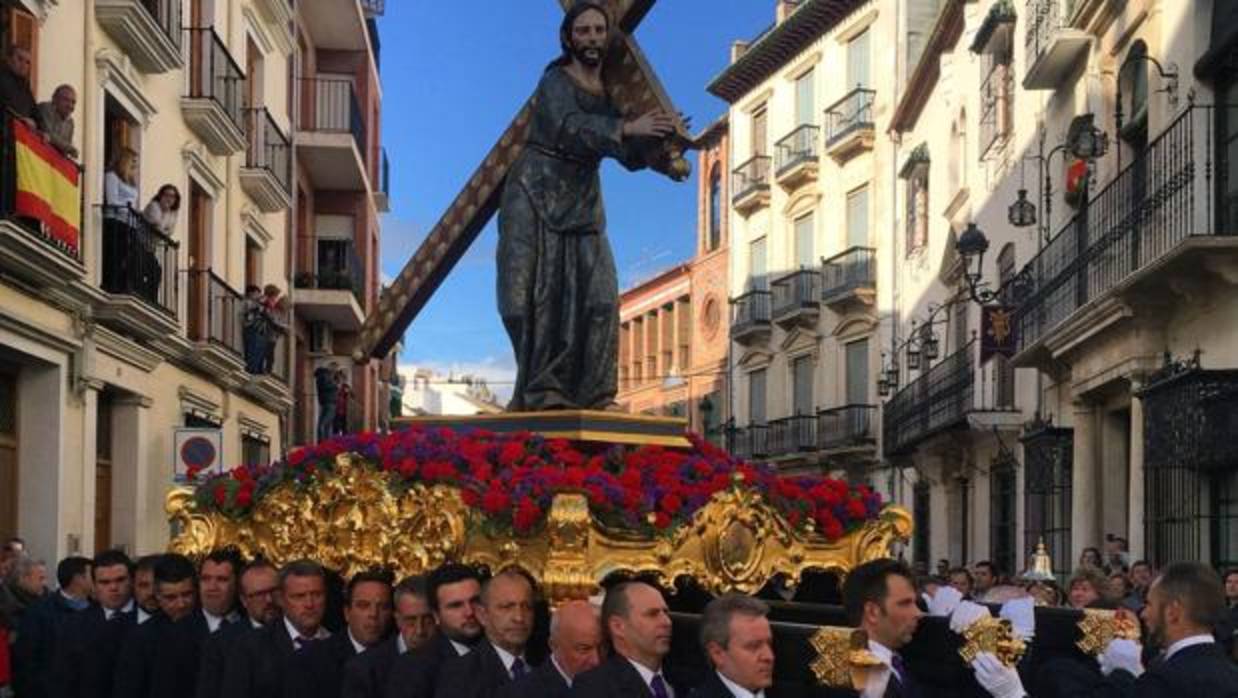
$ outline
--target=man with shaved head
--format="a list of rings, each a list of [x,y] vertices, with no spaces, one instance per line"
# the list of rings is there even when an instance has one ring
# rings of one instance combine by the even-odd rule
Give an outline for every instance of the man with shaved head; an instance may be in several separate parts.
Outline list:
[[[669,610],[661,593],[657,588],[643,582],[632,581],[619,583],[607,590],[601,613],[601,622],[615,653],[596,667],[573,678],[570,694],[573,698],[683,698],[687,691],[664,673],[663,660],[670,651],[672,625]]]
[[[435,693],[436,698],[494,698],[502,688],[514,682],[527,679],[530,668],[524,653],[533,629],[534,613],[534,591],[532,583],[526,575],[515,569],[508,569],[492,577],[483,584],[476,613],[485,635],[471,652],[450,661],[440,672]]]
[[[501,698],[563,698],[567,696],[574,677],[600,664],[603,639],[599,609],[584,601],[573,601],[563,604],[551,617],[549,643],[552,656],[525,680],[512,683],[500,692]]]

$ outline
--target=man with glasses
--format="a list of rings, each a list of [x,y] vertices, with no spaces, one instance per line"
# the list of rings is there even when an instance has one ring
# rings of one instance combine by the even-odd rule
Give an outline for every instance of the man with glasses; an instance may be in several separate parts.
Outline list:
[[[395,622],[398,632],[391,638],[348,661],[345,666],[341,698],[381,698],[396,659],[427,646],[437,633],[437,625],[427,599],[426,580],[422,577],[410,577],[401,581],[394,589]]]
[[[219,698],[221,694],[221,685],[225,671],[227,655],[231,648],[237,645],[242,635],[258,630],[279,620],[281,612],[274,599],[279,589],[278,573],[274,566],[261,558],[244,566],[240,578],[240,602],[247,616],[243,622],[228,624],[221,631],[210,636],[203,648],[196,691],[196,698]]]

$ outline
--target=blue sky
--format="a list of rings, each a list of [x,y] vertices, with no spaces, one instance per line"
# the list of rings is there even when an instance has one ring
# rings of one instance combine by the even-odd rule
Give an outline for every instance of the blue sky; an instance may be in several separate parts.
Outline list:
[[[386,276],[395,277],[533,89],[546,63],[558,54],[557,32],[562,13],[556,0],[494,0],[452,3],[400,0],[388,3],[381,23],[384,139],[391,162],[391,211],[383,221],[382,270]],[[635,35],[679,109],[691,117],[694,132],[726,112],[726,103],[705,92],[705,85],[726,65],[732,40],[753,38],[773,21],[774,0],[665,0],[655,5]],[[510,346],[495,310],[495,227],[492,221],[406,333],[401,363],[485,375],[502,395],[514,372]],[[691,256],[695,237],[696,179],[678,184],[651,172],[629,173],[611,163],[602,168],[609,232],[622,287]]]

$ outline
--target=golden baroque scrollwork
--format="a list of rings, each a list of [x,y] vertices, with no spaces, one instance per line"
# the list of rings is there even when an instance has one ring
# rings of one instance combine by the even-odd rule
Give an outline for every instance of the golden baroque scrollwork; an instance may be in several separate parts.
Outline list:
[[[1132,615],[1120,614],[1112,610],[1084,609],[1082,618],[1077,625],[1082,637],[1075,643],[1081,651],[1092,656],[1098,656],[1113,639],[1126,639],[1137,641],[1141,639],[1139,624]]]
[[[810,643],[817,655],[810,667],[819,684],[835,688],[863,690],[866,685],[869,672],[883,664],[868,648],[867,634],[862,630],[848,627],[823,626],[813,634]]]
[[[965,628],[962,634],[964,641],[958,652],[966,664],[970,664],[981,653],[991,653],[1006,666],[1013,667],[1019,662],[1026,650],[1025,642],[1014,634],[1010,620],[987,616],[977,620]]]
[[[170,549],[198,558],[217,548],[234,546],[247,556],[261,555],[279,565],[298,558],[313,558],[346,576],[377,566],[390,566],[398,575],[422,574],[450,559],[497,569],[519,567],[536,579],[552,602],[588,597],[600,590],[600,582],[613,574],[648,575],[670,588],[678,578],[690,577],[711,593],[755,592],[779,574],[793,586],[808,569],[846,573],[860,563],[889,555],[891,544],[911,538],[912,516],[901,507],[887,506],[876,520],[834,542],[794,528],[755,491],[736,485],[715,495],[691,520],[669,537],[647,538],[608,529],[591,516],[584,493],[560,493],[555,497],[542,530],[529,536],[499,536],[487,531],[463,501],[456,487],[415,485],[405,491],[392,491],[389,475],[341,453],[332,472],[312,485],[285,483],[263,496],[246,519],[231,519],[215,511],[199,511],[190,489],[175,489],[165,503],[176,533]]]

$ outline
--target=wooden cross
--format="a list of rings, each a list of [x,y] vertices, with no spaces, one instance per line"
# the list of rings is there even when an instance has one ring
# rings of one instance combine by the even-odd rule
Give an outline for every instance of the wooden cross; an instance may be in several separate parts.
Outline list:
[[[444,214],[365,320],[353,359],[359,363],[386,355],[497,211],[507,173],[524,148],[536,97],[527,101]],[[658,144],[656,151],[645,154],[651,168],[681,182],[690,175],[690,166],[683,157],[684,150],[692,146],[691,139],[671,100],[631,34],[657,0],[600,0],[617,27],[602,69],[610,100],[627,119],[661,108],[676,119],[676,134]],[[576,0],[559,0],[566,13]]]

